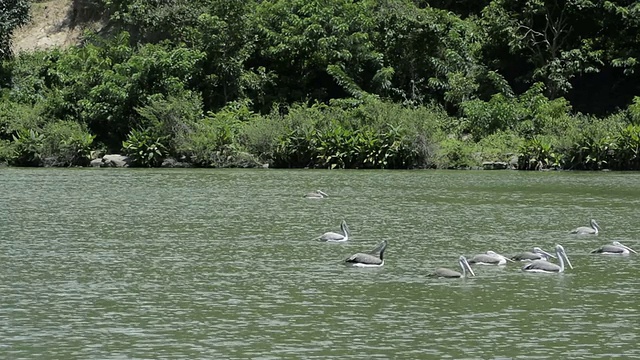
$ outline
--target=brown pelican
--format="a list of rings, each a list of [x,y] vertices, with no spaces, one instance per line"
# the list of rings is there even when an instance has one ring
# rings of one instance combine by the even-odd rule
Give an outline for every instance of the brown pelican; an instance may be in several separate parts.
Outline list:
[[[559,265],[549,262],[545,260],[536,260],[526,265],[522,269],[522,271],[529,272],[556,273],[560,273],[564,271],[565,267],[565,261],[570,268],[573,268],[569,260],[563,247],[558,244],[555,249],[556,249],[556,254],[559,261]]]
[[[349,228],[345,220],[342,220],[340,227],[341,227],[342,233],[331,232],[327,232],[320,236],[315,239],[328,242],[343,242],[348,241],[350,233]]]
[[[320,190],[316,190],[316,191],[308,193],[304,196],[305,198],[314,199],[322,199],[328,197],[328,195],[324,192]]]
[[[432,273],[428,274],[428,276],[450,278],[458,278],[467,277],[467,273],[471,276],[475,276],[475,274],[471,268],[468,261],[464,256],[460,256],[458,261],[462,269],[462,273],[457,271],[446,268],[438,268]]]
[[[598,234],[599,230],[601,230],[601,229],[595,220],[596,219],[591,219],[590,222],[590,227],[579,227],[571,231],[572,234]]]
[[[637,254],[637,252],[629,247],[624,245],[617,241],[614,241],[610,244],[604,245],[598,249],[591,251],[592,254],[596,253],[600,254],[611,255],[628,255],[632,252]]]
[[[550,258],[555,258],[555,256],[538,247],[534,247],[531,252],[524,252],[520,254],[513,256],[510,260],[519,261],[526,261],[543,260],[547,260]]]
[[[367,253],[357,253],[351,256],[345,260],[346,263],[356,267],[380,267],[384,265],[384,260],[383,256],[388,242],[384,240],[379,244],[374,249]]]
[[[506,265],[507,261],[514,262],[510,259],[493,251],[489,250],[484,254],[479,254],[475,255],[468,261],[470,264],[485,265]]]

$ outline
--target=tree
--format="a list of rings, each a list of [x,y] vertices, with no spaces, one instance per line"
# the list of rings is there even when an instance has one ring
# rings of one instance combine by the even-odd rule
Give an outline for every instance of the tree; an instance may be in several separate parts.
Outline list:
[[[640,3],[632,0],[601,1],[597,0],[494,0],[484,10],[480,24],[489,31],[485,48],[486,61],[498,66],[507,77],[513,81],[529,84],[538,81],[544,81],[547,95],[551,98],[563,96],[571,91],[575,82],[582,77],[610,68],[622,69],[615,78],[605,80],[606,85],[612,86],[621,80],[620,75],[629,76],[640,69],[639,57],[640,39],[637,34],[640,29]],[[599,87],[603,86],[603,78],[598,81],[591,81]]]
[[[29,19],[30,0],[0,0],[0,59],[6,58],[11,56],[11,38],[15,29],[27,23]]]
[[[463,20],[448,11],[428,7],[421,10],[407,0],[389,0],[380,2],[377,12],[377,27],[376,48],[381,49],[386,65],[394,69],[392,88],[393,99],[412,104],[420,104],[435,101],[448,104],[450,110],[455,110],[460,102],[479,97],[488,97],[497,92],[510,94],[511,90],[499,74],[489,69],[479,61],[483,35],[482,29],[470,20]]]
[[[334,98],[362,94],[375,86],[375,81],[382,78],[374,76],[382,69],[381,54],[374,48],[373,37],[375,26],[374,1],[324,0],[271,0],[260,2],[257,8],[257,17],[259,36],[254,63],[263,65],[277,76],[272,92],[274,101],[304,101],[310,99],[325,101]]]

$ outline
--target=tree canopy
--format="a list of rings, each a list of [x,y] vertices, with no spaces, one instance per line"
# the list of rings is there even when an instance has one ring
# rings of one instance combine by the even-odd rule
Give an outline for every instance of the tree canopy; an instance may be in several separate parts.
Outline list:
[[[114,151],[148,146],[155,153],[201,159],[204,166],[226,152],[248,152],[284,166],[374,166],[425,166],[427,155],[456,152],[460,144],[450,139],[471,139],[475,145],[488,138],[506,148],[539,151],[524,167],[533,167],[544,156],[546,165],[587,158],[575,152],[584,130],[597,122],[603,143],[619,137],[625,127],[638,125],[640,82],[640,3],[633,0],[488,0],[478,1],[432,0],[198,0],[194,1],[94,0],[76,1],[85,13],[102,14],[106,25],[100,34],[86,34],[81,43],[73,47],[11,56],[8,51],[12,31],[28,19],[29,0],[6,0],[0,4],[0,55],[4,58],[0,110],[0,159],[12,157],[19,144],[46,142],[50,137],[38,134],[61,129],[46,127],[54,122],[91,135],[91,144]],[[367,153],[378,147],[394,147],[401,158],[363,155],[346,156],[338,142],[328,143],[328,138],[340,138]],[[413,110],[398,124],[384,107]],[[594,163],[608,164],[613,153],[610,145]],[[464,162],[467,155],[462,154],[430,162]],[[548,154],[557,152],[572,156],[561,161]],[[427,123],[414,117],[429,112]],[[261,131],[272,132],[271,139],[257,134]],[[317,116],[312,122],[295,116]],[[533,146],[537,140],[548,148]],[[155,167],[155,160],[143,163]]]

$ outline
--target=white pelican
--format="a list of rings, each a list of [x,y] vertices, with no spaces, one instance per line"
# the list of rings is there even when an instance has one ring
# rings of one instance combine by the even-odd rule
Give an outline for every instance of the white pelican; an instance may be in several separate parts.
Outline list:
[[[432,273],[428,274],[428,276],[440,277],[449,278],[460,278],[467,277],[467,275],[474,276],[476,275],[471,268],[468,261],[464,256],[460,256],[458,261],[463,272],[461,273],[457,271],[446,268],[438,268]]]
[[[636,254],[638,253],[629,247],[624,245],[617,241],[614,241],[610,244],[604,245],[598,249],[591,251],[592,254],[596,253],[600,254],[611,255],[628,255],[632,252]]]
[[[561,245],[557,244],[555,250],[556,248],[556,254],[559,261],[559,265],[549,262],[545,260],[536,260],[526,265],[522,269],[522,271],[529,272],[554,273],[560,273],[564,271],[565,267],[565,260],[569,267],[573,269],[572,265],[568,258],[564,249]]]
[[[316,190],[316,191],[308,193],[304,196],[305,198],[312,199],[322,199],[328,197],[328,194],[320,190]]]
[[[579,227],[571,231],[572,234],[578,234],[582,235],[587,234],[592,234],[597,235],[601,229],[595,220],[596,219],[591,219],[590,222],[590,227]]]
[[[543,260],[547,260],[550,258],[555,258],[555,256],[547,252],[539,247],[534,247],[531,252],[524,252],[519,254],[512,257],[511,260],[518,261],[526,261]]]
[[[327,232],[316,238],[318,240],[329,242],[344,242],[349,240],[350,232],[349,228],[345,220],[342,220],[340,227],[341,227],[342,233],[331,232]]]
[[[512,262],[514,261],[510,259],[493,251],[489,250],[484,254],[479,254],[475,255],[468,261],[470,264],[485,265],[506,265],[507,261]]]
[[[388,241],[384,240],[379,244],[374,249],[367,253],[357,253],[351,256],[345,260],[346,263],[356,267],[380,267],[384,265],[384,254]]]

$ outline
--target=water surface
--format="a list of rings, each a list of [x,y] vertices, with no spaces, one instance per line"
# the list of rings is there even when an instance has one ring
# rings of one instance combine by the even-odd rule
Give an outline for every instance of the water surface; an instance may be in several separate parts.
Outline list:
[[[5,169],[0,172],[0,359],[61,358],[142,359],[413,358],[461,359],[466,358],[586,359],[639,357],[640,281],[637,256],[613,257],[590,255],[589,251],[615,239],[640,251],[640,173],[552,173],[493,171],[386,171],[127,169]],[[457,257],[492,250],[508,255],[539,246],[551,251],[558,242],[564,246],[575,268],[562,274],[527,274],[519,271],[521,264],[498,267],[475,267],[477,278],[446,280],[426,277],[437,266],[457,267]],[[371,249],[384,238],[389,242],[383,269],[352,269],[341,262],[351,254]],[[353,238],[345,244],[327,244],[311,240],[324,232],[338,230],[341,219],[348,221]],[[569,229],[586,225],[594,217],[604,230],[598,236],[570,236]],[[323,200],[302,199],[302,195],[319,188],[331,196]]]

